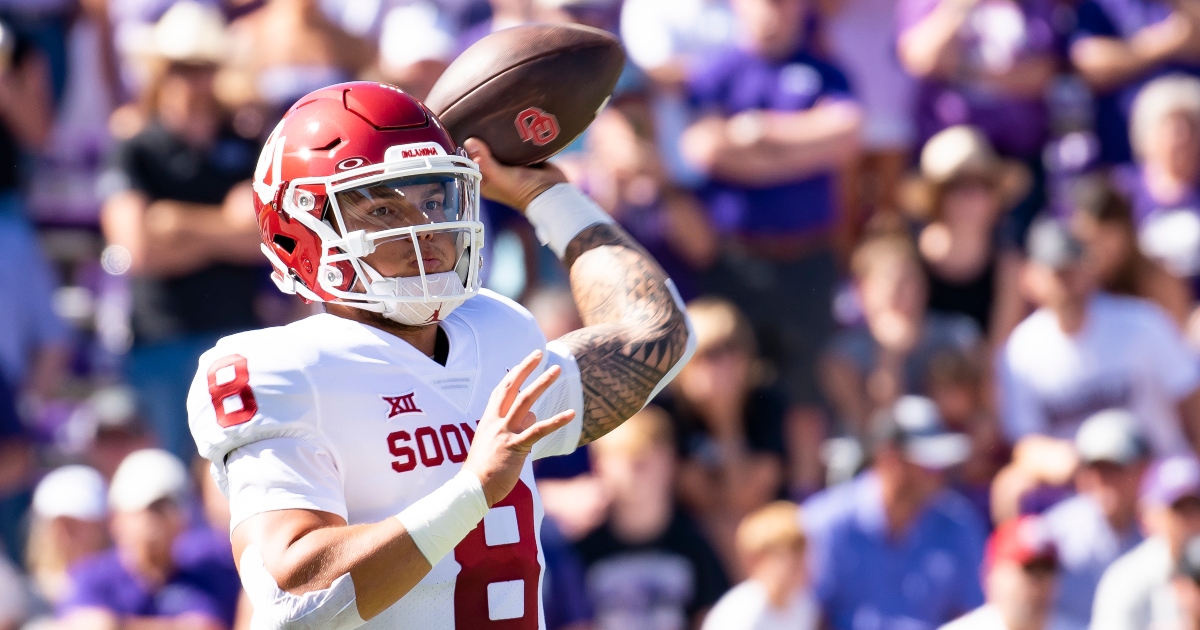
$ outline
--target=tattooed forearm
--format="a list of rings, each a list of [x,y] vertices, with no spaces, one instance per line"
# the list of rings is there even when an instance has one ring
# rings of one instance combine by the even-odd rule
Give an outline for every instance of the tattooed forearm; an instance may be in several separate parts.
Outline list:
[[[582,232],[568,246],[563,260],[569,269],[572,293],[586,327],[560,339],[571,348],[580,368],[584,391],[581,445],[595,440],[618,426],[642,407],[657,385],[684,355],[687,343],[687,323],[667,286],[667,276],[649,254],[621,229],[612,225],[596,225]]]

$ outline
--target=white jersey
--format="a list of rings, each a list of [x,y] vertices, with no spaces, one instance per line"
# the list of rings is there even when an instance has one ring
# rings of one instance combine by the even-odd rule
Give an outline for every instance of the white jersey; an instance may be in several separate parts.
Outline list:
[[[771,604],[766,587],[756,580],[749,579],[733,587],[719,599],[705,618],[701,630],[818,630],[820,623],[819,607],[812,593],[806,590],[794,593],[783,608],[776,608]]]
[[[1136,415],[1155,455],[1162,457],[1191,452],[1177,409],[1177,403],[1200,385],[1200,366],[1173,322],[1160,308],[1144,300],[1100,294],[1089,301],[1083,328],[1073,336],[1062,331],[1053,312],[1043,307],[1016,327],[999,356],[1002,425],[1009,439],[1014,441],[1034,433],[1072,440],[1079,426],[1089,415],[1111,408],[1126,408]]]
[[[214,475],[231,502],[232,528],[254,514],[281,509],[310,509],[338,514],[351,524],[378,522],[393,516],[451,479],[460,469],[491,392],[504,376],[534,349],[547,349],[546,340],[523,307],[485,290],[461,305],[441,325],[450,342],[446,366],[440,365],[400,339],[381,330],[329,314],[316,315],[290,325],[228,336],[203,355],[188,400],[191,429],[201,454],[212,462]],[[536,630],[544,627],[540,600],[543,560],[538,536],[543,513],[528,460],[511,495],[491,508],[482,522],[406,596],[362,627],[434,630],[503,628]],[[564,374],[539,402],[536,412],[540,419],[574,407],[577,420],[537,443],[532,458],[573,452],[579,437],[583,395],[578,370],[571,355],[552,342],[534,378],[552,363],[563,365]]]

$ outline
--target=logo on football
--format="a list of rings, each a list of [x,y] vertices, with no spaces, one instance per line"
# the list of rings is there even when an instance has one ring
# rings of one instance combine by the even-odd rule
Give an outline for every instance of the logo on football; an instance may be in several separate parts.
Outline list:
[[[530,107],[518,114],[515,124],[522,141],[531,142],[536,146],[543,146],[555,140],[560,135],[560,126],[555,116],[537,107]]]

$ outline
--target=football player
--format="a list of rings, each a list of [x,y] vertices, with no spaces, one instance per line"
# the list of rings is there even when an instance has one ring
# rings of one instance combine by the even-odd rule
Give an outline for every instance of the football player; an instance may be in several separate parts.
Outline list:
[[[543,513],[531,470],[531,459],[567,453],[604,435],[643,407],[687,361],[693,342],[675,287],[653,259],[553,166],[522,168],[500,165],[477,138],[459,148],[426,106],[392,86],[364,82],[336,85],[307,95],[288,111],[265,145],[254,180],[255,204],[266,256],[279,289],[325,305],[327,312],[284,326],[225,337],[203,356],[188,399],[191,432],[231,505],[233,550],[259,628],[381,628],[537,630],[544,627],[540,597],[543,563],[538,534]],[[569,270],[572,292],[587,327],[547,343],[527,311],[515,303],[481,288],[480,193],[522,211]]]

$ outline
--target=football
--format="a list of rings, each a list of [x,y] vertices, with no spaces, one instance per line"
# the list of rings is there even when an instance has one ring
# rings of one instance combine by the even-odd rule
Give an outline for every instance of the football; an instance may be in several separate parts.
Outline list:
[[[546,161],[581,135],[610,97],[626,60],[620,41],[603,30],[577,25],[529,24],[497,31],[475,43],[450,64],[425,101],[458,143],[475,136],[487,142],[498,162],[522,167]]]

